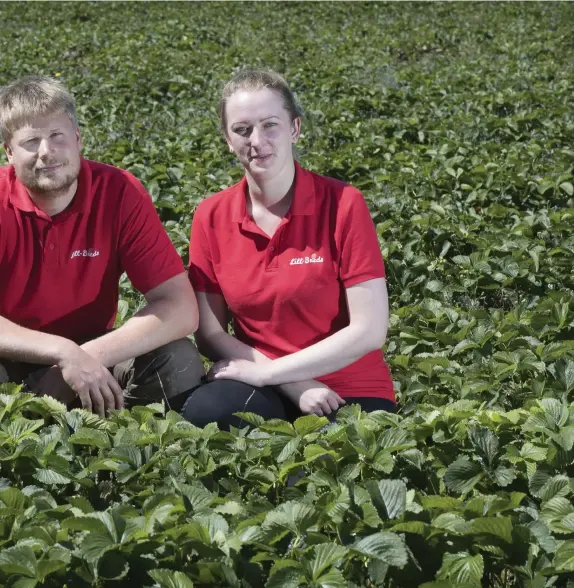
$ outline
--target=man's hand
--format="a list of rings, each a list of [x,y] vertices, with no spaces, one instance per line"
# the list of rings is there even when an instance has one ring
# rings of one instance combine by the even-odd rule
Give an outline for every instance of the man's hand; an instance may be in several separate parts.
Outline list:
[[[76,345],[59,363],[58,367],[61,372],[61,378],[75,393],[81,399],[82,407],[104,417],[106,413],[115,408],[122,409],[124,404],[123,394],[121,388],[107,368]]]
[[[257,363],[250,361],[238,359],[232,360],[222,360],[217,362],[212,366],[207,375],[208,381],[223,379],[230,379],[240,381],[251,385],[260,387],[266,385],[267,369],[271,362],[265,363]]]
[[[58,400],[68,406],[77,396],[73,389],[64,381],[60,368],[56,366],[51,366],[44,374],[32,387],[32,393],[40,396],[45,395],[50,396]]]
[[[314,384],[310,386],[300,395],[298,403],[300,410],[306,414],[315,414],[319,416],[323,416],[337,410],[346,403],[338,394],[325,385],[315,380]]]

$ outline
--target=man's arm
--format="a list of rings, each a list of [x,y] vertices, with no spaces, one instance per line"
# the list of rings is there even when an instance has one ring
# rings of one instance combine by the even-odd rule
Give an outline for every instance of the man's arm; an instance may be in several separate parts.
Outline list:
[[[177,339],[190,335],[198,328],[198,314],[196,297],[185,273],[181,273],[167,280],[144,294],[147,305],[116,330],[84,344],[81,348],[105,366],[111,367],[125,360],[139,356]]]
[[[22,327],[0,316],[0,357],[22,362],[43,364],[57,366],[63,380],[79,397],[84,408],[97,411],[102,417],[106,408],[123,407],[123,398],[121,388],[107,369],[72,341],[58,336],[47,334]]]
[[[20,326],[5,318],[0,315],[0,357],[15,361],[51,365],[57,365],[78,346],[66,338],[37,331]]]

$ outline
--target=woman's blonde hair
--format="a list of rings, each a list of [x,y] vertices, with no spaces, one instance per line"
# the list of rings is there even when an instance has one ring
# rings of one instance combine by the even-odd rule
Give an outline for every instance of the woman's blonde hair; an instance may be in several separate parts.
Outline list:
[[[281,96],[286,111],[290,114],[291,120],[302,116],[303,112],[285,79],[280,75],[272,71],[250,70],[243,70],[234,75],[224,87],[219,105],[219,115],[221,127],[224,134],[227,135],[227,128],[226,105],[229,98],[237,91],[256,91],[264,88],[268,88],[275,91]]]
[[[26,76],[0,89],[0,135],[4,143],[8,143],[15,132],[25,124],[37,117],[51,115],[66,114],[75,126],[78,126],[74,99],[65,86],[60,82],[48,76]]]

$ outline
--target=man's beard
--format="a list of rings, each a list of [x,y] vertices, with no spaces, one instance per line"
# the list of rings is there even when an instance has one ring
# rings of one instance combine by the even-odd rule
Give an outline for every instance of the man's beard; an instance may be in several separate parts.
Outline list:
[[[27,171],[19,178],[23,185],[31,192],[43,197],[56,197],[66,192],[77,180],[79,173],[79,164],[76,169],[71,169],[63,176],[58,178],[56,182],[54,178],[47,177],[43,178],[39,177],[32,171]],[[70,162],[61,162],[64,166],[68,166]],[[57,165],[55,163],[51,165]]]

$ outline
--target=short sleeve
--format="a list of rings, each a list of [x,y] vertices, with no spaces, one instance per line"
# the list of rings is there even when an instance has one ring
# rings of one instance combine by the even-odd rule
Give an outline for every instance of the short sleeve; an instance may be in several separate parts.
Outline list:
[[[189,256],[189,266],[188,275],[191,283],[195,291],[218,294],[222,294],[213,266],[210,247],[205,228],[205,217],[201,203],[196,210],[192,221]]]
[[[341,225],[340,246],[339,277],[345,288],[369,280],[385,277],[385,267],[374,223],[370,215],[368,207],[362,194],[353,188],[347,187],[342,198],[342,205],[339,209],[339,214],[344,214]]]
[[[119,248],[120,263],[135,288],[144,294],[171,278],[185,271],[182,260],[172,243],[164,228],[154,207],[152,200],[138,180],[128,176],[124,188],[122,205],[120,209]]]

